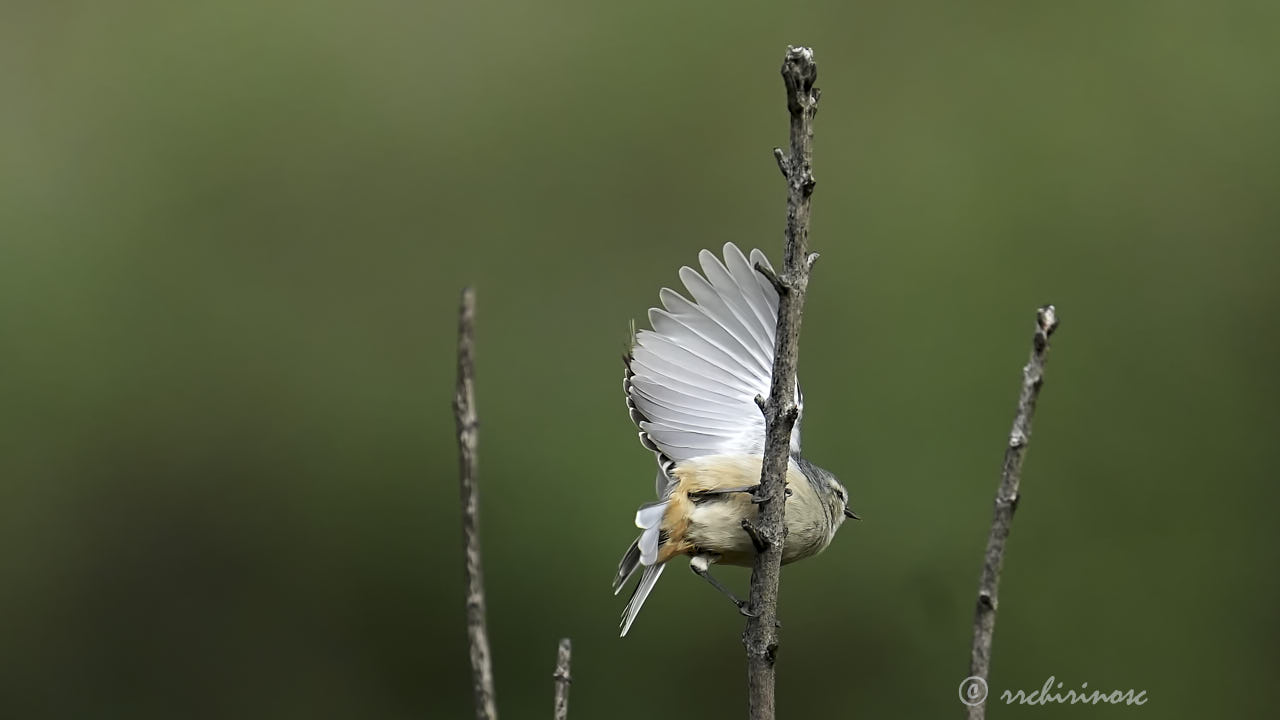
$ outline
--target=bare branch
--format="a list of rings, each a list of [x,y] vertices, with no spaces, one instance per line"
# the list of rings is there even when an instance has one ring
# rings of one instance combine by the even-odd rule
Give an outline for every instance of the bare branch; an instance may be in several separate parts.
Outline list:
[[[818,72],[811,48],[788,47],[781,70],[785,86],[790,120],[790,153],[774,152],[788,188],[784,260],[781,276],[769,278],[780,291],[775,354],[770,394],[763,408],[766,421],[766,441],[761,480],[759,514],[751,541],[765,550],[755,555],[749,597],[750,614],[743,636],[748,661],[749,717],[753,720],[772,720],[775,716],[775,661],[778,644],[777,621],[777,596],[785,535],[784,512],[784,492],[791,434],[798,412],[795,401],[799,333],[810,268],[808,245],[810,199],[815,183],[811,169],[813,129],[819,94],[813,86]]]
[[[1023,380],[1015,417],[1005,453],[1000,484],[995,498],[993,516],[986,547],[975,612],[969,677],[981,678],[982,683],[964,683],[983,695],[972,697],[976,704],[970,705],[966,702],[969,720],[980,720],[985,717],[985,690],[990,668],[992,638],[996,619],[998,585],[1002,569],[1004,552],[1014,513],[1018,505],[1021,468],[1030,436],[1035,407],[1042,384],[1050,337],[1058,325],[1055,306],[1047,305],[1038,309],[1030,359],[1023,370]]]
[[[569,692],[572,679],[570,674],[571,642],[569,638],[564,638],[559,641],[556,668],[553,674],[555,685],[554,720],[566,720],[568,711]]]
[[[459,448],[462,523],[465,551],[466,611],[477,720],[497,720],[487,627],[478,520],[477,462],[478,425],[474,393],[474,291],[467,287],[462,293],[459,320],[458,361],[458,381],[454,402]]]
[[[786,283],[769,267],[761,263],[756,263],[753,268],[768,280],[779,296],[787,294],[790,290]]]

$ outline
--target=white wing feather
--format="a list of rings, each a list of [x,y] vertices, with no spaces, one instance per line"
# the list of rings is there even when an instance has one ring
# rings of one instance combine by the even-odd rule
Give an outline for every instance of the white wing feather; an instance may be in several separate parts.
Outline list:
[[[659,295],[664,308],[652,308],[648,314],[653,330],[639,330],[629,358],[625,385],[632,416],[640,428],[642,442],[657,454],[664,473],[683,460],[712,454],[763,454],[765,423],[754,397],[769,395],[774,353],[778,297],[771,283],[753,269],[756,263],[773,270],[762,252],[753,249],[749,259],[732,243],[724,245],[724,262],[705,249],[698,255],[703,274],[684,266],[679,274],[693,301],[665,287]],[[800,450],[800,421],[798,417],[791,438],[792,453]],[[797,404],[802,408],[801,396],[797,387]]]

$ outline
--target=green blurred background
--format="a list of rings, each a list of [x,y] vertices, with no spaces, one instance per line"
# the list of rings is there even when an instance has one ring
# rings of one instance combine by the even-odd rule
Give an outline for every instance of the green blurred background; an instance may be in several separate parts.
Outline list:
[[[572,718],[741,717],[746,710],[739,616],[683,566],[668,573],[627,639],[615,637],[622,602],[607,587],[639,504],[652,496],[653,457],[639,446],[622,404],[620,355],[628,326],[702,249],[731,241],[780,255],[784,189],[769,150],[787,137],[779,64],[787,43],[814,45],[821,68],[813,244],[820,252],[802,339],[806,454],[843,477],[861,515],[821,558],[786,569],[778,697],[782,717],[958,717],[980,557],[1036,305],[1055,302],[1061,315],[1002,584],[992,689],[1038,689],[1051,674],[1071,687],[1147,689],[1145,708],[993,708],[997,716],[1240,717],[1275,713],[1280,634],[1275,475],[1277,331],[1280,6],[1271,2],[810,2],[786,8],[764,3],[30,2],[7,1],[0,16],[0,713],[5,718],[470,717],[451,396],[458,289],[478,288],[482,523],[498,701],[504,718],[549,716],[556,639],[574,638]],[[745,590],[748,573],[726,568],[721,577]]]

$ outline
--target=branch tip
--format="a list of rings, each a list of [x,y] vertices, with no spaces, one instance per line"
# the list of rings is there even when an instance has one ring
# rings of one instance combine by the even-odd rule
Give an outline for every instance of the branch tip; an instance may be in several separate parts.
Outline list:
[[[774,147],[773,153],[779,169],[784,177],[785,178],[790,178],[790,164],[781,148]]]
[[[781,277],[777,275],[773,269],[762,263],[758,262],[754,264],[754,269],[768,280],[780,297],[789,293],[790,289],[789,284]]]
[[[817,77],[817,66],[812,49],[805,47],[793,47],[789,46],[781,70],[788,96],[788,110],[793,116],[812,115],[812,110],[816,105],[819,93],[815,93],[814,85]]]
[[[1047,335],[1052,335],[1057,328],[1058,322],[1055,305],[1048,304],[1037,309],[1037,324],[1040,330]]]

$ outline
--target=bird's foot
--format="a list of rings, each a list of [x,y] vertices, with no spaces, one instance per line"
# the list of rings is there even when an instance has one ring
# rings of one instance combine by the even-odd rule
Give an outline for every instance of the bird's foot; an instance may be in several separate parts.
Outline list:
[[[739,606],[739,613],[743,616],[749,618],[758,618],[759,614],[750,609],[747,602],[742,602]],[[775,619],[774,626],[776,628],[782,628],[781,620]]]
[[[755,496],[760,487],[758,483],[753,485],[723,488],[717,488],[692,491],[688,493],[689,497],[696,499],[719,495],[738,493],[747,493],[752,495],[754,501]]]
[[[759,484],[753,486],[753,490],[751,500],[754,504],[760,504],[765,502],[769,499],[759,494],[761,487]],[[792,495],[792,489],[789,487],[784,487],[784,497],[789,499]]]
[[[770,545],[768,541],[760,535],[758,530],[750,520],[743,518],[740,523],[742,528],[746,533],[750,539],[757,553],[762,553],[769,549]]]

